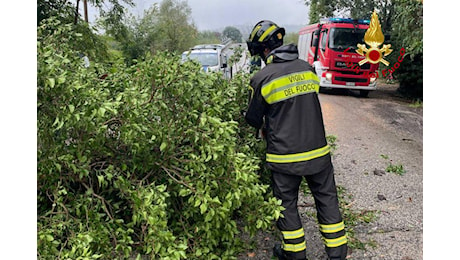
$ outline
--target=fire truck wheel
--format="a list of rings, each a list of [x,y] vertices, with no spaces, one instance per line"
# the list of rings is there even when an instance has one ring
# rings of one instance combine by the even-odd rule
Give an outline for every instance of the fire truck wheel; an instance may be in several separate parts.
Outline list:
[[[360,90],[360,97],[368,97],[369,91],[370,90]]]

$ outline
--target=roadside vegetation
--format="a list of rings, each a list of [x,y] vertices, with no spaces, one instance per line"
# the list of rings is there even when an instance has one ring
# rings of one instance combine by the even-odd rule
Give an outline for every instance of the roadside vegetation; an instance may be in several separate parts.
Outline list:
[[[119,9],[102,13],[100,24],[106,32],[102,36],[78,17],[74,17],[73,7],[65,1],[38,1],[39,20],[37,24],[37,259],[108,259],[144,258],[155,259],[235,259],[238,252],[244,249],[244,242],[238,234],[255,234],[257,230],[266,230],[281,213],[280,202],[271,196],[268,183],[259,176],[263,149],[254,136],[253,130],[244,121],[239,112],[246,106],[248,74],[236,74],[231,81],[224,80],[219,74],[205,74],[195,62],[181,63],[179,53],[192,44],[210,40],[210,35],[220,43],[222,35],[194,33],[185,1],[166,0],[148,10],[143,18],[129,18]],[[190,32],[190,38],[182,38],[183,32],[175,35],[173,30],[183,30]],[[85,65],[84,56],[89,57],[90,65]],[[230,28],[228,34],[236,32]]]
[[[38,167],[37,199],[38,259],[110,259],[146,256],[153,259],[206,259],[235,258],[243,243],[236,235],[242,232],[253,234],[258,230],[267,229],[280,214],[280,202],[268,194],[268,185],[260,180],[259,173],[262,149],[256,148],[259,144],[240,114],[247,99],[245,84],[249,75],[239,74],[231,81],[224,80],[219,74],[205,74],[198,64],[192,62],[180,63],[180,57],[169,52],[158,52],[130,66],[121,61],[111,65],[93,62],[88,69],[72,46],[82,36],[74,32],[72,26],[63,24],[58,19],[47,19],[38,27],[38,83],[37,87]]]

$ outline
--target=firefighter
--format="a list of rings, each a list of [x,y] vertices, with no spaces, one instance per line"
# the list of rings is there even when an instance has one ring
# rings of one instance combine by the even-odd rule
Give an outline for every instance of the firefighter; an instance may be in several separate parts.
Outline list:
[[[245,114],[245,119],[249,124],[257,129],[264,129],[264,136],[267,142],[266,155],[266,163],[271,172],[273,192],[275,197],[281,200],[284,208],[283,217],[278,219],[276,224],[283,237],[282,245],[277,243],[273,249],[274,255],[280,259],[306,259],[306,245],[304,232],[297,208],[298,193],[301,182],[304,176],[314,197],[319,227],[325,246],[325,250],[330,260],[345,259],[347,254],[347,237],[345,232],[343,219],[339,210],[337,194],[330,154],[330,148],[327,143],[320,104],[318,97],[319,85],[319,80],[308,63],[298,58],[298,50],[295,44],[283,45],[285,30],[271,21],[263,20],[256,24],[249,36],[247,43],[251,56],[260,56],[264,61],[266,66],[254,75],[250,81],[249,92],[250,96],[248,108]]]

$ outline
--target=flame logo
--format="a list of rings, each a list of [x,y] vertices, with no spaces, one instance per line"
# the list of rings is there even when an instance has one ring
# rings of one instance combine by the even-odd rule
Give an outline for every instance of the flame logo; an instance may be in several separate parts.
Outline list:
[[[368,49],[365,44],[357,44],[358,49],[355,51],[359,54],[366,57],[366,58],[360,61],[358,65],[363,65],[364,63],[369,62],[373,64],[376,64],[380,62],[388,66],[389,62],[383,59],[383,56],[389,55],[392,51],[391,44],[385,44],[381,49],[377,48],[384,42],[384,36],[378,18],[376,11],[374,9],[369,27],[366,32],[364,37],[364,41],[372,48]]]
[[[379,22],[378,17],[375,11],[374,11],[372,15],[371,21],[368,29],[365,34],[364,39],[365,42],[372,47],[377,47],[383,43],[384,41],[384,36],[382,32],[380,23]]]

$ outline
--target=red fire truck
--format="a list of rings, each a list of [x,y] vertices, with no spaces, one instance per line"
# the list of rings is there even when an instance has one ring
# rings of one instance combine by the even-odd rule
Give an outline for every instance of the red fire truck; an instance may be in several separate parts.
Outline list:
[[[316,73],[320,79],[320,87],[325,88],[342,88],[359,90],[361,96],[366,97],[370,91],[376,89],[376,78],[369,75],[376,75],[375,71],[378,69],[378,64],[374,64],[366,63],[361,66],[357,63],[366,57],[364,57],[355,52],[358,43],[364,44],[364,35],[369,25],[370,20],[359,20],[347,18],[324,18],[318,23],[306,26],[300,30],[298,45],[300,58],[308,62],[315,69]]]

